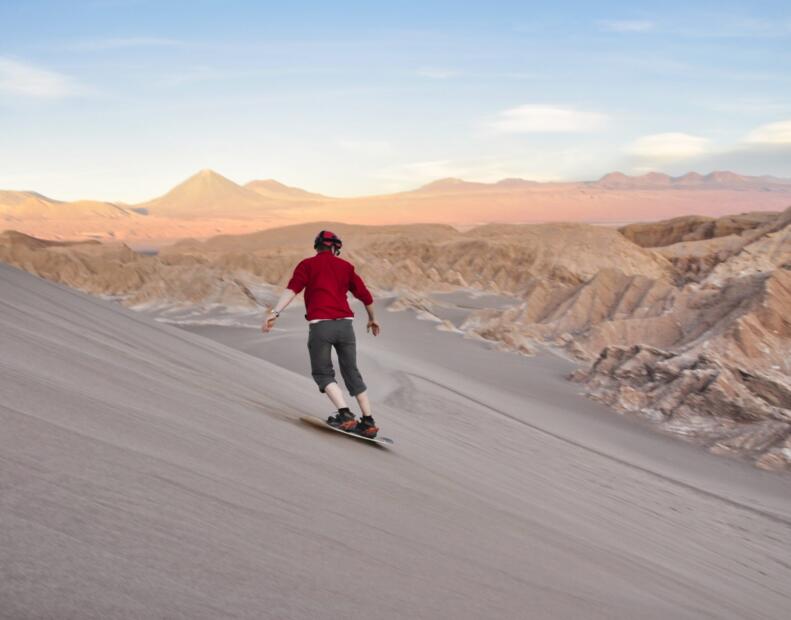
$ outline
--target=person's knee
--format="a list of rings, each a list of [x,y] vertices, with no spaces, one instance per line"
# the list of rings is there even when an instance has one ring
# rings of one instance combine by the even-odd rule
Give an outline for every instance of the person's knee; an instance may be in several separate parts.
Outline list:
[[[327,388],[332,384],[336,382],[334,378],[329,378],[323,377],[325,378],[318,379],[314,377],[319,389],[320,393],[325,393]]]
[[[355,397],[367,391],[367,387],[364,383],[360,383],[359,386],[352,388],[347,386],[348,389],[351,396]]]
[[[337,382],[333,371],[331,367],[328,372],[313,372],[312,376],[319,389],[320,393],[324,393],[328,385]]]
[[[324,393],[327,386],[328,385],[336,381],[335,372],[333,367],[331,361],[310,360],[312,361],[311,375],[318,386],[320,392]]]
[[[342,373],[343,374],[344,382],[350,395],[354,397],[366,391],[367,387],[363,380],[358,368],[354,368],[353,370]]]

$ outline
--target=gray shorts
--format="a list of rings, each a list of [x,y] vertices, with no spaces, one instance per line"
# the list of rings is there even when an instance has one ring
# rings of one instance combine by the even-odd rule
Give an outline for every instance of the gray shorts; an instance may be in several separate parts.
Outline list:
[[[335,347],[342,377],[351,396],[355,396],[365,391],[366,386],[357,367],[356,358],[356,340],[351,320],[343,319],[339,320],[327,320],[310,324],[309,329],[308,347],[310,355],[311,373],[322,393],[330,383],[336,382],[331,355],[331,348]]]

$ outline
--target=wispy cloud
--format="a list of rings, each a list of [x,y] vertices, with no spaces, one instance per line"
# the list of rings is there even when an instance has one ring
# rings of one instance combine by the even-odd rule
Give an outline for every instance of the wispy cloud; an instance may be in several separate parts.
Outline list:
[[[740,98],[729,98],[725,100],[718,98],[710,103],[704,104],[706,108],[715,112],[721,112],[769,116],[782,116],[791,111],[791,102],[784,100],[765,97],[753,97],[748,96]]]
[[[706,138],[679,132],[669,132],[644,136],[634,141],[626,150],[631,154],[643,158],[655,161],[667,161],[697,157],[705,153],[707,149],[708,142]]]
[[[385,155],[392,152],[392,146],[389,141],[379,140],[365,140],[339,139],[337,142],[339,147],[346,151],[372,156]]]
[[[451,177],[480,182],[494,182],[508,178],[522,178],[537,181],[555,181],[563,179],[574,179],[587,177],[591,171],[598,171],[601,166],[601,155],[578,147],[555,149],[549,158],[543,148],[529,149],[521,153],[519,157],[496,157],[465,159],[444,159],[417,161],[392,165],[380,170],[375,176],[387,182],[388,187],[394,191],[427,183],[438,179]]]
[[[597,112],[579,110],[573,107],[538,104],[527,104],[505,110],[499,113],[496,118],[487,124],[488,128],[499,133],[579,133],[599,131],[605,127],[609,119],[607,115]]]
[[[631,159],[624,167],[635,172],[660,169],[679,173],[690,169],[703,170],[733,170],[746,174],[771,174],[788,177],[788,163],[791,159],[791,119],[757,126],[741,139],[730,144],[714,145],[708,138],[681,133],[656,134],[640,138],[624,149]]]
[[[417,73],[418,76],[432,79],[447,79],[458,76],[460,73],[459,71],[447,68],[437,67],[426,66],[418,68]]]
[[[791,36],[791,20],[762,18],[758,18],[740,14],[730,14],[719,11],[715,13],[700,13],[684,20],[675,20],[664,19],[660,22],[647,19],[602,19],[595,22],[598,29],[605,32],[628,33],[637,33],[655,31],[665,34],[695,39],[715,39],[722,38],[753,39],[787,37]]]
[[[174,47],[183,45],[183,42],[174,39],[155,37],[113,37],[109,38],[85,39],[73,42],[69,47],[70,49],[84,51],[100,51],[116,49],[141,48]]]
[[[752,130],[747,136],[745,141],[750,144],[783,145],[787,145],[791,144],[791,120],[786,120],[762,125]]]
[[[467,170],[465,166],[448,159],[441,160],[431,160],[411,162],[389,166],[379,172],[377,176],[380,178],[398,182],[421,183],[442,178],[463,176]]]
[[[78,94],[80,89],[77,83],[69,76],[6,57],[0,57],[0,92],[18,96],[47,99],[58,99]]]
[[[675,26],[670,30],[674,34],[694,38],[715,38],[753,39],[787,37],[791,36],[791,21],[780,19],[759,18],[736,14],[723,14],[719,13],[703,16],[697,20]]]
[[[620,32],[625,33],[644,32],[653,30],[655,26],[655,22],[648,20],[599,20],[597,23],[601,30],[611,32]]]

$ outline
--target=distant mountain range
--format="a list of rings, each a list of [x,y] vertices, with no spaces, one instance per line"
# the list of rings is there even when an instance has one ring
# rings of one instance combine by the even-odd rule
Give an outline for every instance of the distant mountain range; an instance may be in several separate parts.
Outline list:
[[[155,199],[134,205],[97,201],[62,202],[32,191],[0,191],[0,229],[13,229],[41,237],[58,239],[113,238],[142,243],[167,242],[186,237],[206,237],[219,233],[242,233],[279,225],[330,219],[360,224],[395,224],[415,222],[432,222],[461,225],[495,222],[583,221],[592,222],[624,222],[654,220],[683,214],[720,215],[759,210],[780,210],[791,204],[791,180],[765,176],[747,176],[728,171],[717,171],[704,175],[693,172],[675,178],[655,171],[636,177],[614,171],[595,181],[571,182],[539,182],[511,177],[494,183],[472,182],[454,178],[440,179],[413,190],[384,195],[349,198],[330,197],[285,185],[273,179],[257,180],[241,185],[211,170],[202,170]]]
[[[769,176],[747,176],[728,171],[715,171],[705,175],[692,171],[676,178],[663,173],[651,172],[638,176],[632,176],[616,171],[607,174],[595,181],[569,182],[540,182],[516,178],[507,178],[493,183],[471,182],[456,178],[447,178],[436,180],[413,191],[428,193],[479,191],[493,191],[523,189],[534,189],[538,186],[551,187],[585,187],[631,189],[655,189],[700,187],[705,188],[736,189],[748,187],[772,189],[780,187],[785,188],[791,185],[791,179],[785,179]]]

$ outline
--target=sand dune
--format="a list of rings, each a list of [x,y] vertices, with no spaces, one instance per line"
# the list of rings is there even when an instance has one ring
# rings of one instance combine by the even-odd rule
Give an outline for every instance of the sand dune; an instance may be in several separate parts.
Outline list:
[[[507,357],[398,313],[384,316],[386,341],[361,340],[364,367],[370,371],[379,418],[398,445],[388,453],[298,424],[303,413],[321,414],[327,405],[302,375],[7,267],[0,266],[2,348],[0,352],[0,443],[4,464],[0,472],[0,610],[10,618],[367,618],[371,617],[538,618],[784,618],[789,605],[790,482],[710,455],[614,418],[568,390],[566,362]],[[287,365],[303,362],[304,326],[296,310],[269,340],[251,330],[245,338]]]

